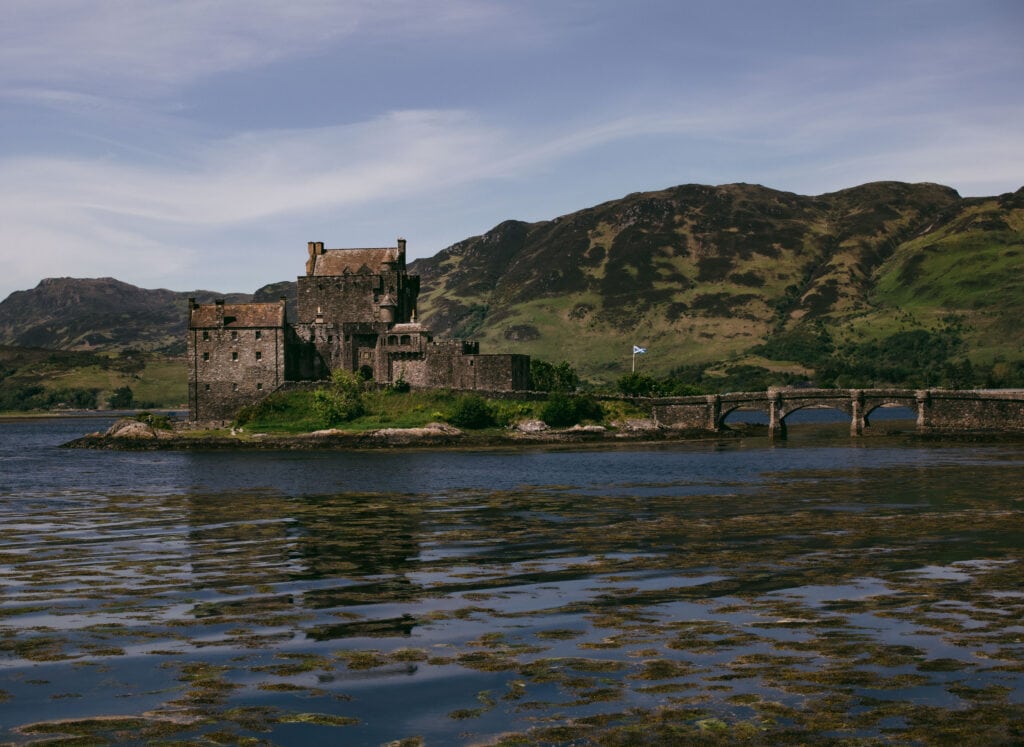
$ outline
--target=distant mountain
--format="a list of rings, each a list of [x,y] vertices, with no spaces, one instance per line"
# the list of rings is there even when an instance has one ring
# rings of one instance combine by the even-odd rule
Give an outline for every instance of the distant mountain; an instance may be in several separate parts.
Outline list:
[[[754,185],[685,185],[655,192],[633,194],[548,221],[532,223],[511,220],[410,265],[421,276],[420,319],[439,336],[476,338],[487,352],[522,352],[553,361],[568,360],[589,380],[610,382],[629,370],[633,344],[648,348],[638,362],[642,370],[660,375],[675,369],[747,367],[799,376],[829,370],[861,371],[860,380],[910,380],[913,369],[938,365],[1015,366],[1024,371],[1024,189],[996,197],[966,198],[941,185],[877,182],[819,196],[803,196]],[[0,304],[0,344],[71,350],[139,348],[174,353],[183,351],[188,296],[206,302],[225,295],[209,291],[144,290],[110,278],[83,280],[46,279],[32,290],[15,292]],[[294,319],[295,282],[280,282],[247,294],[227,294],[229,302],[289,300],[289,317]]]
[[[187,321],[187,299],[194,296],[198,301],[208,303],[219,297],[232,303],[245,302],[254,298],[251,294],[227,294],[202,290],[179,292],[162,289],[143,289],[112,278],[85,279],[65,278],[49,278],[41,281],[34,289],[14,292],[0,303],[0,344],[66,350],[117,350],[129,347],[171,353],[184,352]],[[287,292],[288,283],[270,286],[257,292],[260,297],[271,293],[274,301]]]
[[[955,328],[972,357],[1023,356],[1020,320],[1024,311],[1024,191],[988,198],[961,198],[954,190],[940,185],[882,182],[810,198],[746,183],[720,186],[687,185],[628,196],[546,222],[509,221],[412,265],[422,278],[421,320],[438,333],[479,338],[487,349],[530,353],[551,360],[567,359],[590,376],[607,380],[629,370],[633,343],[649,349],[641,364],[652,372],[731,361],[777,368],[775,361],[811,367],[820,351],[797,356],[793,349],[809,339],[826,339],[832,351],[916,329],[931,333]]]

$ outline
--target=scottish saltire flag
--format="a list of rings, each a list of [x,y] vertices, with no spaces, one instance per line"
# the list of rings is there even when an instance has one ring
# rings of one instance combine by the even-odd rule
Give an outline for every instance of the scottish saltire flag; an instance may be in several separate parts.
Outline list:
[[[646,352],[646,348],[634,345],[633,348],[633,354],[645,354]]]

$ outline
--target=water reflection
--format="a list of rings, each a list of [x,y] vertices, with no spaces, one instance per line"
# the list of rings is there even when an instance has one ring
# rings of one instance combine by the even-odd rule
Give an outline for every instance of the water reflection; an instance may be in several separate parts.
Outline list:
[[[714,442],[598,452],[143,454],[67,454],[45,445],[59,434],[47,424],[0,435],[0,586],[0,741],[22,742],[49,732],[32,722],[71,717],[84,741],[243,740],[296,744],[327,740],[368,745],[415,737],[438,743],[477,743],[516,731],[532,742],[585,740],[599,733],[627,742],[634,726],[691,741],[715,733],[729,741],[756,735],[811,742],[821,736],[930,743],[969,729],[974,737],[1007,733],[1024,708],[1019,486],[1024,483],[1024,453],[1012,446],[941,448],[884,443],[850,446]],[[22,462],[39,466],[33,481],[9,470]],[[36,445],[21,455],[17,441]],[[112,715],[132,718],[119,728]]]

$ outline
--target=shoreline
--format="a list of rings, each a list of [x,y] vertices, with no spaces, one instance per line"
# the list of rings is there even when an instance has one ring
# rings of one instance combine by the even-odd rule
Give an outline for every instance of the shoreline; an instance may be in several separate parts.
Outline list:
[[[209,435],[195,436],[167,432],[154,436],[135,437],[92,433],[62,444],[61,448],[134,451],[273,450],[309,451],[320,450],[453,449],[514,448],[576,446],[600,447],[604,446],[658,444],[686,441],[731,439],[765,435],[767,429],[754,427],[715,433],[704,431],[600,431],[584,429],[553,430],[541,433],[474,433],[454,430],[448,431],[421,428],[356,431],[333,431],[296,434]]]
[[[61,444],[59,448],[134,451],[299,451],[423,449],[446,450],[550,448],[612,448],[620,446],[654,446],[705,441],[733,441],[754,438],[781,445],[792,443],[787,438],[772,442],[765,425],[741,424],[724,431],[655,429],[627,431],[587,427],[526,433],[516,431],[475,433],[446,428],[379,429],[359,432],[336,430],[297,434],[208,434],[193,436],[181,432],[151,431],[143,435],[122,435],[94,432]],[[988,431],[919,431],[911,429],[880,430],[858,437],[844,437],[841,432],[809,438],[820,445],[823,440],[852,444],[872,443],[884,439],[897,439],[920,443],[996,443],[1019,444],[1024,442],[1024,433]]]

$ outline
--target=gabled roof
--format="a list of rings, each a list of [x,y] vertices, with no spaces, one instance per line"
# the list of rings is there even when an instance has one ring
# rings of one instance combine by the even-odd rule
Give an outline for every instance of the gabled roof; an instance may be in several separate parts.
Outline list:
[[[401,251],[397,248],[357,248],[355,249],[326,249],[323,254],[316,255],[312,275],[317,276],[339,276],[347,274],[376,274],[389,269],[383,264],[399,262]]]
[[[285,308],[283,303],[265,303],[223,304],[224,328],[282,328],[285,324]],[[194,307],[190,316],[190,328],[209,328],[220,327],[221,319],[218,304],[204,304]]]

